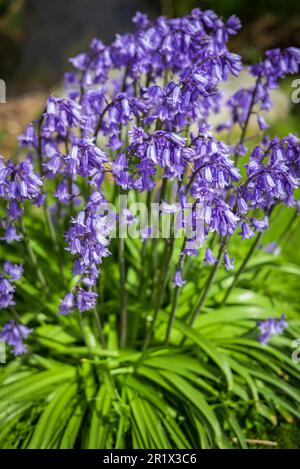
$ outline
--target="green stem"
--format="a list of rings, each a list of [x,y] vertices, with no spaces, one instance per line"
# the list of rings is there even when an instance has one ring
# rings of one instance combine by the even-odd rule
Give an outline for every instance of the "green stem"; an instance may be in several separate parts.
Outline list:
[[[72,193],[72,186],[73,182],[72,180],[72,176],[69,176],[68,179],[68,191],[70,196],[69,207],[70,211],[69,209],[70,218],[72,218],[74,215],[74,201]],[[67,133],[65,143],[65,150],[67,155],[68,155],[70,150],[69,145],[69,133],[67,130]]]
[[[224,253],[228,242],[228,235],[221,238],[221,239],[217,261],[214,266],[209,276],[207,281],[203,292],[193,314],[190,319],[189,326],[192,327],[194,323],[198,316],[201,312],[206,300],[212,286],[217,273]],[[184,337],[180,345],[182,346],[187,338]]]
[[[50,234],[51,239],[53,246],[58,262],[60,273],[62,283],[64,283],[64,268],[61,256],[60,248],[57,240],[56,233],[54,226],[52,222],[51,215],[47,204],[45,200],[44,206],[43,204],[46,221]]]
[[[29,257],[36,272],[38,278],[42,286],[48,295],[49,291],[47,283],[42,271],[39,266],[38,261],[34,252],[31,246],[30,240],[25,228],[22,218],[20,221],[22,234],[24,239],[26,249]]]
[[[210,240],[209,245],[210,249],[213,249],[215,245],[215,243],[217,239],[218,234],[216,231],[214,232],[213,233]]]
[[[54,250],[58,261],[61,276],[61,280],[64,284],[64,272],[62,259],[61,254],[54,227],[52,221],[47,201],[47,197],[46,195],[43,207],[46,222],[50,235]],[[43,163],[42,152],[42,143],[41,128],[43,120],[43,114],[38,123],[38,145],[37,152],[38,156],[39,166],[41,177],[45,176],[44,175]],[[41,190],[44,194],[43,185]]]
[[[106,348],[106,344],[105,337],[101,321],[97,310],[96,306],[95,306],[93,311],[98,333],[98,336],[101,344],[103,348]]]
[[[245,138],[247,129],[252,111],[252,109],[255,103],[255,100],[259,84],[261,79],[260,76],[258,76],[255,84],[251,100],[246,118],[243,129],[242,130],[238,146],[242,144]],[[237,164],[237,160],[238,158],[236,154],[235,159],[235,165]]]
[[[141,260],[140,279],[140,283],[138,291],[138,295],[139,297],[142,293],[144,289],[144,280],[145,264],[147,249],[147,240],[144,240],[143,242],[141,256]]]
[[[151,302],[155,301],[155,297],[157,290],[158,287],[159,289],[159,278],[160,280],[159,272],[158,263],[159,265],[158,254],[158,238],[153,239],[152,252],[152,262],[151,260],[153,274],[152,287],[152,291]],[[163,178],[162,181],[161,185],[157,194],[157,198],[156,201],[160,204],[165,197],[167,190],[167,185],[168,181],[167,178]]]
[[[180,286],[176,285],[174,293],[171,312],[170,317],[168,323],[165,339],[165,345],[168,345],[174,321],[175,320],[178,303],[178,301],[180,290]],[[177,270],[181,272],[182,270],[185,258],[185,254],[184,252],[186,244],[186,238],[184,238],[178,263],[176,268],[176,272]]]
[[[262,236],[262,232],[259,232],[255,240],[252,244],[239,269],[238,269],[230,286],[227,290],[222,301],[220,306],[223,307],[226,302],[233,289],[237,283],[241,275],[244,271],[248,263],[254,252],[260,241]]]
[[[174,237],[170,241],[165,252],[163,267],[160,277],[159,286],[156,297],[154,312],[148,332],[146,335],[142,348],[143,350],[147,349],[150,343],[153,334],[154,328],[158,315],[159,311],[164,295],[168,280],[169,268],[169,264],[172,257],[174,241]]]
[[[147,252],[147,240],[146,238],[143,242],[141,256],[141,260],[140,279],[140,283],[138,293],[138,297],[142,294],[144,287],[144,282],[145,264]],[[149,190],[148,189],[146,203],[147,209],[147,213],[149,217],[149,215],[151,207],[151,191]]]
[[[97,305],[96,304],[93,310],[95,320],[98,333],[98,337],[101,344],[103,348],[106,348],[106,342],[104,333],[100,317],[97,309]],[[92,290],[96,291],[96,287]]]
[[[88,342],[85,330],[84,322],[82,317],[82,313],[78,310],[78,314],[79,324],[83,341],[88,350],[90,357],[94,356],[93,355],[89,342]]]
[[[22,321],[22,320],[16,310],[14,306],[11,306],[10,309],[15,320],[17,322],[23,325],[25,324]]]
[[[298,209],[296,208],[292,216],[287,225],[283,231],[278,239],[278,243],[282,241],[287,235],[290,231],[294,224],[299,214]]]
[[[125,239],[120,235],[122,235],[120,227],[120,222],[119,225],[118,251],[119,263],[119,277],[120,299],[120,346],[121,348],[125,347],[126,343],[127,333],[127,318],[126,297],[126,284],[125,286],[126,278],[125,253]]]
[[[278,239],[278,243],[285,240],[287,242],[289,237],[290,231],[294,224],[299,214],[297,207],[291,218],[281,234]],[[263,281],[266,282],[266,281],[269,277],[271,274],[273,272],[269,269],[263,278]]]

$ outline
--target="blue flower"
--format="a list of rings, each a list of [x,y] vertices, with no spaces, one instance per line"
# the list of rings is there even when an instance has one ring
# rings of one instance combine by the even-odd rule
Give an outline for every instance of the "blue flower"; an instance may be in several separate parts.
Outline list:
[[[281,333],[288,327],[288,323],[287,322],[284,313],[280,318],[280,319],[273,318],[269,318],[264,321],[259,321],[258,323],[258,327],[260,331],[259,337],[259,341],[264,344],[265,344],[273,337],[271,336],[277,335]]]
[[[177,270],[174,276],[173,283],[174,287],[179,286],[177,287],[181,287],[187,282],[183,280],[182,277],[181,271]]]
[[[20,280],[20,279],[23,274],[23,265],[13,264],[8,261],[5,261],[3,265],[3,272],[7,274],[11,277],[12,280]]]
[[[212,249],[206,248],[205,253],[205,258],[204,260],[205,264],[213,265],[217,263],[218,261],[211,250]]]
[[[31,333],[32,329],[27,328],[24,324],[20,324],[13,320],[12,320],[5,324],[0,334],[0,339],[4,342],[11,346],[13,354],[17,356],[27,352],[27,349],[22,340],[27,338]]]

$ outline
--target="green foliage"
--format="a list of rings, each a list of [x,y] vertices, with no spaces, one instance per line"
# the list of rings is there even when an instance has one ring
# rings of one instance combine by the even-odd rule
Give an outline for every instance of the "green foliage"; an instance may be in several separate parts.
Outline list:
[[[39,221],[32,218],[30,228],[32,234],[37,233],[33,247],[46,273],[52,291],[51,298],[42,295],[33,270],[19,287],[18,303],[22,311],[24,322],[36,326],[30,345],[31,352],[22,358],[14,359],[0,369],[0,447],[5,448],[209,448],[248,447],[247,438],[266,439],[266,427],[281,445],[288,445],[280,434],[273,431],[279,421],[281,426],[295,424],[300,417],[299,366],[291,360],[293,339],[300,337],[300,323],[297,310],[297,294],[292,291],[298,281],[300,270],[285,253],[277,257],[259,250],[247,267],[225,306],[219,306],[222,295],[232,280],[232,274],[220,272],[207,304],[193,329],[186,325],[185,318],[194,303],[205,280],[200,260],[194,260],[186,266],[186,276],[190,281],[183,287],[169,347],[162,346],[170,311],[172,288],[168,289],[163,306],[160,311],[152,347],[143,352],[139,343],[140,332],[145,326],[150,313],[146,286],[144,295],[139,294],[136,287],[142,262],[136,240],[126,240],[128,277],[128,307],[130,319],[129,347],[120,351],[116,346],[117,326],[114,318],[118,303],[118,277],[115,254],[108,261],[110,268],[103,269],[100,316],[109,320],[105,332],[108,338],[108,349],[100,348],[96,339],[97,332],[91,320],[92,312],[84,313],[84,325],[86,344],[82,342],[81,332],[76,316],[57,317],[57,308],[63,287],[56,282],[57,273],[47,255],[47,237],[37,237]],[[257,341],[256,322],[271,316],[278,316],[284,312],[288,315],[289,327],[286,333],[273,339],[270,344],[263,346]],[[237,264],[247,248],[237,240],[234,246]],[[17,261],[21,253],[11,251],[9,259]],[[183,346],[178,345],[184,335],[188,339]],[[291,217],[289,213],[284,216],[285,221]]]
[[[234,273],[220,270],[205,307],[192,328],[186,325],[186,319],[194,305],[207,278],[207,268],[203,268],[201,256],[188,260],[183,277],[189,280],[182,289],[169,347],[162,346],[170,313],[173,288],[169,285],[157,320],[152,346],[143,352],[141,348],[141,341],[151,313],[151,280],[156,274],[149,269],[156,254],[159,267],[164,241],[157,242],[154,253],[147,250],[143,259],[140,240],[127,239],[125,244],[129,325],[128,348],[119,351],[117,344],[118,279],[117,250],[113,243],[101,275],[101,295],[99,311],[108,341],[107,349],[99,346],[92,311],[83,314],[84,341],[76,314],[65,317],[57,314],[60,299],[76,280],[65,276],[65,286],[57,281],[57,267],[49,255],[49,234],[41,229],[41,220],[31,212],[25,220],[35,254],[45,275],[51,295],[41,289],[37,274],[26,257],[21,245],[5,253],[0,251],[0,258],[25,263],[25,275],[18,284],[16,300],[22,320],[35,329],[29,344],[30,353],[20,358],[11,359],[0,367],[0,448],[210,448],[247,447],[247,438],[266,439],[265,427],[273,434],[278,422],[282,425],[294,425],[300,418],[299,365],[291,361],[292,341],[300,336],[298,287],[300,272],[297,245],[297,218],[286,234],[285,229],[292,215],[291,210],[275,211],[272,231],[263,238],[262,244],[281,238],[282,255],[267,254],[260,246],[244,271],[225,306],[219,307],[224,293],[232,281]],[[287,315],[289,327],[285,333],[264,346],[257,341],[256,321],[283,314]],[[251,244],[236,237],[232,243],[232,252],[238,266]],[[65,272],[71,272],[71,258],[65,257]],[[276,431],[280,445],[286,444]],[[184,345],[179,345],[184,335],[187,339]],[[174,260],[180,247],[175,246]],[[3,311],[3,321],[9,318]],[[143,281],[139,289],[143,269]]]

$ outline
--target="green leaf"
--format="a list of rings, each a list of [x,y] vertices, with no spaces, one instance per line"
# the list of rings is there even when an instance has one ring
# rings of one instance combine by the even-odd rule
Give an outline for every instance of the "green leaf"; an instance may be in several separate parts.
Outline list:
[[[185,380],[174,373],[168,372],[161,372],[162,375],[185,396],[185,398],[193,404],[193,406],[197,408],[203,416],[210,424],[214,432],[215,440],[217,445],[221,448],[223,447],[223,443],[222,432],[217,418],[215,414],[212,409],[206,401],[202,393],[197,390]]]
[[[175,319],[174,324],[174,328],[177,329],[195,343],[218,365],[220,369],[224,374],[226,378],[229,391],[231,388],[232,390],[233,379],[229,364],[226,357],[218,352],[217,346],[202,336],[199,332],[194,330],[183,322],[181,320]],[[162,311],[161,316],[166,320],[168,319],[168,315]]]
[[[64,428],[73,412],[74,402],[77,392],[77,384],[65,384],[58,387],[54,393],[49,403],[43,412],[37,424],[33,435],[28,447],[30,449],[43,449],[52,448],[57,436]]]

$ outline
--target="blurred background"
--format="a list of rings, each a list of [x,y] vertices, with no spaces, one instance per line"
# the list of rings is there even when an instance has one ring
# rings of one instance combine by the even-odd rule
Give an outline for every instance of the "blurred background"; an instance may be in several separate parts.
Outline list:
[[[6,82],[6,104],[0,104],[0,153],[7,157],[16,150],[16,137],[28,122],[34,119],[43,106],[46,98],[50,92],[59,89],[65,71],[71,69],[68,58],[86,49],[92,37],[99,37],[105,42],[110,42],[116,33],[121,33],[134,29],[131,19],[136,10],[147,12],[151,18],[161,14],[171,17],[185,15],[193,8],[212,9],[225,18],[234,13],[242,19],[243,28],[230,44],[231,50],[241,54],[246,61],[251,62],[258,58],[265,49],[292,45],[300,47],[300,7],[299,0],[252,0],[247,2],[239,0],[65,0],[0,0],[0,78]],[[300,105],[293,106],[288,96],[291,88],[291,80],[284,84],[286,91],[286,103],[281,94],[278,99],[280,110],[276,131],[285,134],[287,129],[295,130],[296,122],[299,117]],[[286,120],[287,112],[290,117]]]

